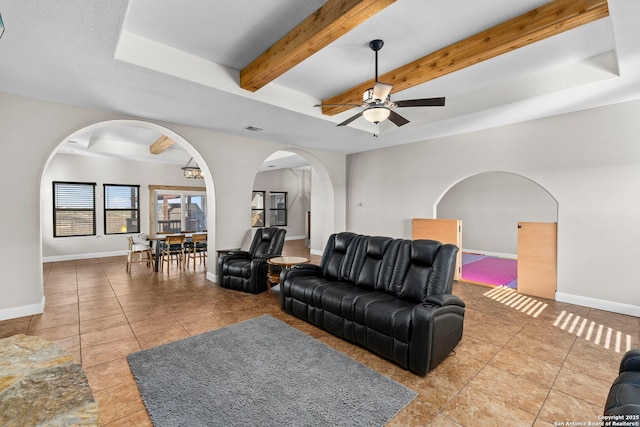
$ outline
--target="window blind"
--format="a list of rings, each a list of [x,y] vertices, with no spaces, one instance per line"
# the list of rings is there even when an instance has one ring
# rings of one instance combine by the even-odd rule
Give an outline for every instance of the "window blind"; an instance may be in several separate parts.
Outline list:
[[[95,183],[53,182],[54,220],[54,237],[85,236],[96,234],[95,207]]]

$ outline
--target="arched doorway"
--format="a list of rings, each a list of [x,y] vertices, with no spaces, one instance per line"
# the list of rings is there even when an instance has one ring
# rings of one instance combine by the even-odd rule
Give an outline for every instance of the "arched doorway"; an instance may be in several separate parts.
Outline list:
[[[266,158],[262,166],[258,171],[254,183],[254,191],[264,193],[264,206],[265,210],[263,224],[267,226],[279,226],[287,229],[287,239],[304,240],[304,245],[313,255],[321,255],[324,243],[330,234],[334,232],[334,194],[333,185],[326,169],[320,161],[307,151],[296,148],[287,148],[275,152]],[[276,200],[285,201],[287,210],[285,214],[278,218],[275,213],[279,213],[275,204]],[[284,223],[280,221],[287,216]]]
[[[41,236],[43,261],[53,261],[110,256],[121,254],[124,249],[121,234],[111,234],[105,231],[102,201],[103,194],[97,190],[95,206],[95,234],[83,238],[53,239],[52,220],[53,202],[51,188],[53,181],[93,183],[98,189],[107,184],[139,186],[139,226],[141,234],[150,233],[150,213],[152,205],[147,188],[154,185],[193,186],[195,181],[185,178],[182,169],[190,158],[203,170],[205,176],[197,185],[207,192],[206,220],[208,224],[211,247],[215,247],[215,192],[211,173],[205,161],[190,143],[172,130],[156,124],[137,120],[114,120],[94,124],[77,130],[64,139],[50,155],[44,168],[41,183]],[[150,146],[162,136],[172,141],[160,154],[150,154]]]
[[[461,219],[463,224],[462,241],[462,280],[476,283],[517,288],[518,230],[518,222],[556,223],[558,218],[558,203],[548,191],[534,181],[517,174],[496,171],[482,173],[463,179],[452,186],[440,199],[436,206],[436,218]]]

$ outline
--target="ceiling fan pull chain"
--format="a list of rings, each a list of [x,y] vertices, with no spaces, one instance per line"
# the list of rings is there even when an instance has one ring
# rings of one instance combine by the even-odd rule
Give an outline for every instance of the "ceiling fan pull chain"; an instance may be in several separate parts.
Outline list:
[[[374,128],[373,137],[379,137],[379,122],[374,122]]]

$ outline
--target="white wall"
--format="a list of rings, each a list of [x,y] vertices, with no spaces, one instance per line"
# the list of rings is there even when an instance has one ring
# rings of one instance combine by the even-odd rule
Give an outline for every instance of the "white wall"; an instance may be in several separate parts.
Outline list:
[[[41,202],[51,191],[42,178],[50,157],[61,142],[81,129],[109,120],[135,120],[136,118],[106,112],[74,107],[0,93],[0,176],[8,187],[4,198],[5,204],[16,208],[0,210],[0,217],[5,225],[5,238],[14,246],[0,257],[0,319],[23,316],[43,311],[41,220],[50,222],[50,218],[41,218]],[[256,172],[266,157],[278,150],[295,151],[304,156],[320,173],[319,193],[329,198],[322,201],[331,208],[332,216],[319,224],[318,233],[324,237],[334,232],[343,230],[345,225],[346,155],[316,150],[305,150],[282,144],[256,140],[187,126],[158,122],[178,144],[189,143],[186,147],[201,168],[208,173],[206,180],[207,192],[214,191],[215,197],[208,206],[209,214],[210,240],[212,249],[238,246],[249,231],[250,210],[248,206]],[[209,268],[214,269],[216,263],[210,263]],[[210,271],[207,277],[214,277]]]
[[[273,171],[262,172],[257,174],[254,183],[254,190],[259,191],[265,191],[265,218],[266,226],[272,226],[269,222],[270,218],[269,211],[271,192],[287,192],[287,226],[278,226],[287,230],[286,239],[303,239],[305,236],[305,229],[306,213],[311,209],[311,173],[310,168],[297,168],[293,169],[281,169]]]
[[[140,233],[149,234],[149,185],[187,186],[205,188],[204,181],[184,178],[180,166],[163,165],[130,161],[119,159],[109,159],[61,154],[56,154],[51,160],[43,176],[43,187],[41,191],[42,213],[42,253],[44,261],[52,261],[95,257],[121,254],[126,251],[127,244],[125,235],[104,235],[103,194],[103,184],[117,184],[140,185]],[[53,238],[53,216],[52,181],[96,182],[96,236]]]
[[[247,206],[258,166],[275,150],[297,151],[312,163],[312,251],[320,252],[330,233],[347,229],[358,232],[408,238],[411,234],[411,217],[433,217],[435,206],[448,189],[466,177],[489,171],[501,171],[519,174],[541,185],[558,201],[558,299],[571,302],[640,315],[640,287],[635,284],[637,275],[634,268],[640,256],[640,144],[640,101],[618,105],[418,143],[346,156],[322,151],[308,150],[180,125],[158,123],[174,132],[177,140],[186,139],[200,166],[211,172],[206,185],[215,188],[215,223],[214,245],[218,248],[238,246],[247,232],[250,214]],[[42,175],[49,158],[63,140],[80,129],[106,120],[135,119],[104,112],[73,107],[0,93],[0,175],[11,190],[5,192],[5,205],[20,209],[2,209],[0,217],[6,225],[4,238],[14,244],[0,259],[0,319],[30,314],[43,309],[40,221],[41,192],[50,191],[42,182]],[[317,200],[320,194],[329,196],[323,200]]]
[[[517,175],[501,172],[488,172],[467,178],[453,186],[442,198],[437,206],[437,218],[463,220],[462,245],[465,250],[513,258],[517,257],[517,222],[557,222],[558,204],[543,188],[529,180]]]
[[[348,159],[348,229],[358,232],[408,238],[411,234],[411,217],[433,218],[434,209],[443,194],[456,183],[470,176],[489,171],[503,171],[521,175],[543,186],[558,202],[558,300],[636,315],[640,315],[640,294],[635,267],[640,256],[640,119],[640,101],[627,103],[439,139],[351,155]]]

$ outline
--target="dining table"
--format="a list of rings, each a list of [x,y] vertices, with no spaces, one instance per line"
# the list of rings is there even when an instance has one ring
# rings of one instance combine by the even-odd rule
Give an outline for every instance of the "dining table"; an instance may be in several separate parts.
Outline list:
[[[192,235],[197,233],[169,233],[165,234],[159,234],[147,235],[146,239],[150,241],[152,249],[154,253],[155,262],[154,263],[154,268],[157,273],[159,269],[159,263],[161,256],[161,242],[164,242],[167,236],[173,236],[184,235],[187,240],[185,241],[190,241]]]

